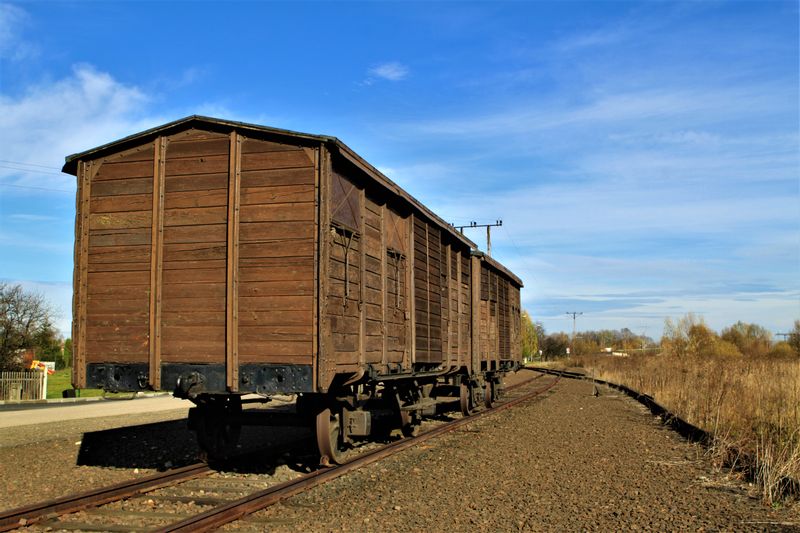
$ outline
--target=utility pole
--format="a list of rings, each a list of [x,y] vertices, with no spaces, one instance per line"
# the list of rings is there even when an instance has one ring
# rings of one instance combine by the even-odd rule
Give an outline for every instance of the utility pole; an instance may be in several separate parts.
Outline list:
[[[470,222],[470,224],[462,226],[456,226],[454,225],[452,226],[462,234],[464,233],[464,229],[469,228],[476,228],[485,227],[487,234],[487,255],[491,256],[491,227],[499,227],[503,225],[502,219],[497,219],[494,224],[478,224],[474,221]]]
[[[786,339],[792,334],[790,333],[775,333],[776,337],[777,336],[783,337],[784,341],[788,340]]]
[[[642,355],[644,355],[646,347],[646,335],[647,327],[645,326],[643,327],[642,340]]]
[[[570,350],[570,355],[574,355],[574,343],[576,332],[576,317],[583,315],[583,312],[566,312],[565,315],[571,315],[573,319],[573,330],[571,343]]]

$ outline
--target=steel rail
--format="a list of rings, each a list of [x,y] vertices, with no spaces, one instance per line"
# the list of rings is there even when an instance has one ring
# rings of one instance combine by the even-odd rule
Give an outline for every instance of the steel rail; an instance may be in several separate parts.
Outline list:
[[[499,405],[449,423],[414,437],[408,437],[357,457],[343,464],[316,471],[295,479],[281,483],[186,519],[150,531],[156,533],[187,532],[196,532],[211,531],[290,497],[339,477],[364,466],[371,464],[433,438],[452,431],[471,423],[482,417],[508,409],[518,404],[531,399],[553,388],[562,377],[557,375],[555,380],[544,387],[507,401]],[[533,382],[535,378],[513,387],[514,388]]]
[[[43,519],[74,512],[87,508],[104,504],[133,496],[169,485],[210,474],[214,472],[206,463],[198,463],[166,471],[142,478],[135,479],[89,491],[66,496],[0,512],[0,533],[33,524]]]
[[[18,528],[32,525],[44,520],[117,501],[207,475],[215,472],[205,462],[190,465],[96,489],[36,503],[0,512],[0,533]],[[435,429],[413,438],[408,438],[383,448],[368,453],[338,467],[317,471],[292,481],[273,486],[258,493],[219,507],[230,507],[237,503],[270,493],[281,491],[284,486],[292,486],[321,477],[316,483],[287,494],[280,495],[273,501],[269,501],[260,507],[241,514],[237,518],[256,511],[280,500],[344,474],[355,469],[407,448],[437,435],[451,431],[482,416],[505,408],[550,389],[558,380],[546,388],[507,402]],[[546,374],[542,373],[530,379],[508,387],[504,391],[508,391],[530,384]],[[334,477],[329,474],[338,472]],[[363,461],[374,456],[371,460]],[[391,446],[393,451],[388,450]]]

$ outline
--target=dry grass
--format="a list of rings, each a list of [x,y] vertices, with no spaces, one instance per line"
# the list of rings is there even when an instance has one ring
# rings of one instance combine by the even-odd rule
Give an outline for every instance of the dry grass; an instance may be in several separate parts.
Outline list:
[[[598,378],[622,384],[654,397],[656,401],[680,417],[711,434],[710,452],[717,466],[743,473],[758,485],[766,502],[773,504],[787,497],[798,497],[800,474],[800,359],[704,358],[684,358],[661,356],[622,358],[596,356],[577,359],[573,363],[590,371]]]

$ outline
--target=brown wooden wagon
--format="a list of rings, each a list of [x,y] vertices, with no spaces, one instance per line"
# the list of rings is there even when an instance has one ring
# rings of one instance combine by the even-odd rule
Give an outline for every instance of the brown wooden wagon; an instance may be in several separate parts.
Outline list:
[[[494,399],[503,373],[516,368],[520,360],[520,279],[477,249],[474,244],[335,138],[197,116],[192,116],[68,157],[63,170],[78,177],[73,312],[74,386],[124,391],[169,390],[198,404],[193,419],[202,444],[211,454],[224,455],[237,439],[242,395],[300,394],[299,409],[315,417],[321,453],[335,462],[342,447],[355,438],[368,436],[381,413],[387,414],[407,431],[442,398],[458,398],[465,412]]]

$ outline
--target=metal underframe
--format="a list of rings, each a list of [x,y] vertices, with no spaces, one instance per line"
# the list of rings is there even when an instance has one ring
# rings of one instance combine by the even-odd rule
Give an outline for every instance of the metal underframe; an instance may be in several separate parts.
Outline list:
[[[238,393],[277,394],[308,393],[316,392],[312,387],[312,365],[272,364],[242,364],[239,368]],[[186,397],[202,394],[224,394],[229,393],[226,382],[226,369],[224,364],[161,363],[161,389],[174,391],[177,396]],[[121,392],[149,390],[149,363],[88,363],[87,368],[87,388],[101,388],[107,391]],[[369,364],[366,379],[376,382],[432,378],[452,373],[452,368],[418,368],[411,372],[401,372],[386,374],[380,373]],[[514,361],[501,361],[497,372],[514,371],[517,366]]]
[[[276,394],[281,393],[312,392],[312,365],[270,364],[242,364],[239,368],[238,393]],[[185,396],[203,393],[222,394],[227,393],[226,378],[226,369],[224,364],[202,364],[162,363],[161,368],[161,376],[162,390],[174,390],[177,396]],[[87,367],[87,386],[93,388],[102,388],[108,391],[132,391],[149,390],[148,381],[149,368],[147,363],[89,363]]]

